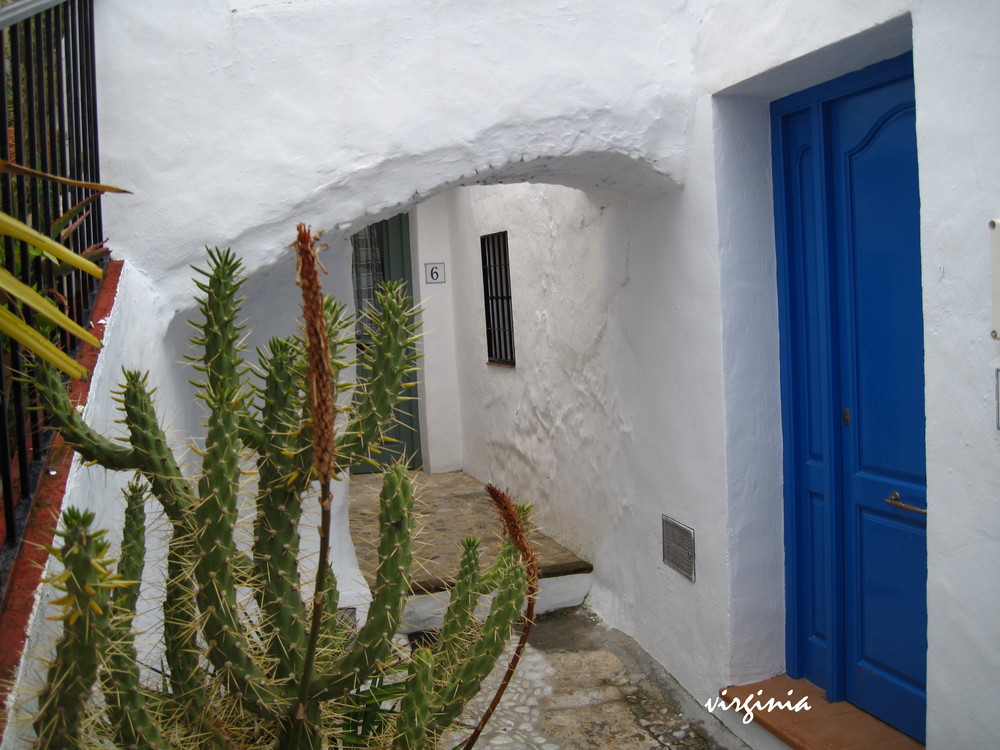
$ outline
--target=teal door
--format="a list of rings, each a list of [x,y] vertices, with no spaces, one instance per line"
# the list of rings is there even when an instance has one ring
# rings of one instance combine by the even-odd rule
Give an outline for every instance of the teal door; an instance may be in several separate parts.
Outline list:
[[[776,221],[779,257],[783,417],[785,448],[788,673],[823,686],[831,700],[848,700],[920,740],[924,737],[926,649],[926,507],[923,351],[916,137],[911,59],[907,55],[780,100],[772,105]]]
[[[352,237],[352,270],[354,287],[355,307],[359,315],[376,305],[375,292],[384,281],[403,281],[412,298],[412,283],[410,241],[407,214],[401,214],[369,226]],[[389,438],[378,457],[378,466],[364,465],[355,469],[356,473],[369,472],[399,460],[400,456],[406,457],[408,467],[415,469],[421,466],[419,426],[416,400],[406,400],[397,407],[397,423],[389,433]],[[358,325],[356,333],[359,350],[368,344],[363,329]],[[409,395],[415,395],[415,389],[409,388]],[[415,376],[411,374],[410,383]]]

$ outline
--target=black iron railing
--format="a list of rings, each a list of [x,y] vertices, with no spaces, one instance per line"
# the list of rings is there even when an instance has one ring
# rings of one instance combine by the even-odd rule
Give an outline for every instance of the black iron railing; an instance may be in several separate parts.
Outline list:
[[[16,164],[71,179],[99,182],[92,0],[20,0],[0,9],[0,70],[5,87],[5,106],[0,109],[0,158]],[[0,433],[0,479],[3,497],[3,545],[0,551],[0,593],[5,592],[9,570],[22,537],[41,471],[49,438],[40,413],[33,408],[36,397],[30,384],[21,379],[26,359],[13,341],[0,336],[3,361],[0,370],[0,406],[6,422]],[[6,237],[0,245],[4,267],[57,302],[69,316],[86,327],[99,281],[79,271],[63,274],[23,244]],[[51,237],[53,221],[86,197],[85,190],[48,181],[3,173],[0,177],[0,209]],[[59,241],[80,252],[102,240],[101,204],[96,200],[72,235]],[[62,348],[72,347],[68,335],[61,339]],[[30,310],[18,311],[31,324]],[[0,304],[13,304],[0,298]]]

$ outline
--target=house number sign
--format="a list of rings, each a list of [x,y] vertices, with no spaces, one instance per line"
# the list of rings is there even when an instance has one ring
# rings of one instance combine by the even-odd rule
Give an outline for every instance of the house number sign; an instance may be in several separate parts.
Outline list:
[[[432,284],[445,283],[445,263],[441,262],[437,263],[425,263],[425,283]]]

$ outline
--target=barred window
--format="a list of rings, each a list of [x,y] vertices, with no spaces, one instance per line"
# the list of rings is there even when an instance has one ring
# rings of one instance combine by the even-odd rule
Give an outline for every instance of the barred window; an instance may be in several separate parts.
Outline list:
[[[510,275],[509,268],[507,231],[481,236],[481,247],[484,289],[486,330],[488,357],[488,362],[513,366],[515,361]]]
[[[369,343],[364,332],[363,316],[372,311],[375,305],[375,292],[380,289],[386,278],[386,272],[384,260],[385,250],[384,221],[369,226],[351,237],[353,252],[352,266],[357,318],[356,335],[359,346],[364,347]]]

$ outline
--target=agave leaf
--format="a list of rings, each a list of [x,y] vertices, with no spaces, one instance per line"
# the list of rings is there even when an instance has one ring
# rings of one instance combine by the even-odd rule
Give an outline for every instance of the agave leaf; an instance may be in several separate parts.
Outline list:
[[[19,342],[23,346],[50,364],[77,380],[84,380],[87,376],[87,370],[18,317],[5,308],[0,306],[0,332]]]
[[[16,299],[26,304],[39,313],[77,337],[97,347],[101,347],[100,341],[74,321],[59,310],[52,302],[41,295],[36,290],[20,281],[5,269],[0,268],[0,288]]]
[[[52,255],[56,260],[75,267],[97,278],[102,278],[103,272],[98,266],[40,233],[6,213],[0,211],[0,234],[5,234],[28,243],[48,254]]]
[[[103,195],[103,191],[98,191],[91,194],[68,209],[61,215],[52,222],[52,226],[51,237],[57,237],[58,236],[64,239],[75,230],[84,217],[90,214],[89,205]]]
[[[83,213],[74,220],[72,222],[69,226],[59,232],[53,232],[53,236],[58,236],[60,240],[64,241],[73,234],[92,212],[88,210]]]
[[[80,252],[79,256],[94,263],[98,263],[102,260],[110,256],[111,250],[105,246],[103,239],[102,241],[95,243],[85,250]],[[56,277],[66,276],[74,271],[72,267],[64,263],[58,263],[53,267],[53,272]]]
[[[130,193],[130,191],[108,185],[77,180],[57,176],[0,159],[0,172],[28,177],[36,177],[70,186],[105,192],[124,193]]]

